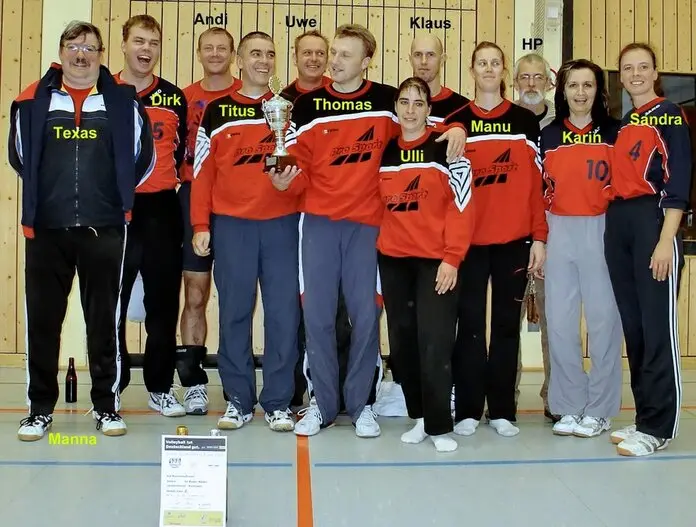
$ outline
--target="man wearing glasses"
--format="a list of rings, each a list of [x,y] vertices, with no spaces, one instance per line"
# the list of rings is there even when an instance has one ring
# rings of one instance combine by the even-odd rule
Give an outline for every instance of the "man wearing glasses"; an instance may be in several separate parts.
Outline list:
[[[546,93],[553,88],[551,69],[547,61],[541,56],[533,52],[520,58],[516,63],[514,69],[514,85],[519,94],[519,99],[515,103],[532,111],[536,115],[541,129],[552,122],[555,117],[554,104],[546,99]],[[551,414],[548,405],[548,391],[550,364],[549,359],[547,327],[545,308],[544,280],[536,278],[535,283],[535,299],[539,315],[544,373],[544,381],[540,394],[544,404],[544,415],[553,422],[558,421],[559,417]],[[516,390],[516,399],[519,395],[519,385],[521,374],[521,351],[520,349]],[[523,302],[522,318],[524,319],[526,302]]]
[[[39,441],[52,426],[52,415],[59,396],[58,377],[61,330],[76,269],[78,274],[87,335],[87,352],[92,383],[91,396],[96,427],[109,437],[126,434],[126,426],[118,413],[121,360],[117,344],[117,316],[125,240],[136,188],[149,177],[154,165],[153,140],[145,110],[133,87],[117,84],[108,69],[101,65],[103,44],[99,29],[92,24],[77,21],[70,23],[61,36],[59,48],[60,64],[53,63],[44,76],[21,93],[11,106],[9,149],[9,162],[22,180],[22,226],[26,241],[25,255],[26,343],[29,416],[21,421],[17,436],[24,441]]]

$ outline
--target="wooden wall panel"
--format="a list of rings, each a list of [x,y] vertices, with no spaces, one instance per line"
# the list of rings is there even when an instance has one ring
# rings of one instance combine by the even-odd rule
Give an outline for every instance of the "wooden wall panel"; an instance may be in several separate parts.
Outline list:
[[[368,73],[370,79],[395,85],[411,74],[408,56],[411,39],[422,30],[409,26],[412,15],[451,20],[452,28],[432,30],[443,40],[448,57],[443,73],[445,84],[469,97],[473,97],[473,82],[469,73],[470,56],[477,42],[488,40],[496,42],[506,51],[511,66],[516,40],[514,18],[516,0],[367,0],[307,2],[300,0],[279,0],[275,3],[256,0],[218,1],[198,0],[92,0],[92,19],[101,29],[105,42],[105,62],[114,72],[122,69],[121,26],[132,14],[147,13],[159,20],[163,28],[163,50],[157,73],[183,87],[200,78],[202,71],[195,54],[197,37],[208,26],[194,23],[195,14],[210,15],[227,14],[226,27],[235,38],[236,46],[245,33],[257,29],[269,32],[276,42],[277,58],[276,72],[285,83],[291,81],[296,73],[291,57],[294,38],[303,28],[286,26],[286,16],[316,19],[320,30],[330,39],[339,24],[352,22],[367,25],[377,39],[378,49]],[[631,40],[649,41],[655,46],[661,71],[691,72],[696,58],[696,0],[575,0],[573,50],[574,57],[589,57],[604,67],[615,68],[620,47]],[[18,228],[20,184],[7,163],[6,141],[0,141],[0,203],[0,249],[3,255],[0,265],[0,354],[22,352],[24,339],[23,236]],[[42,0],[0,0],[0,129],[7,131],[9,104],[21,89],[40,76]],[[696,324],[688,324],[696,315],[696,259],[689,259],[679,299],[682,354],[696,357]],[[217,294],[213,287],[207,311],[209,323],[208,345],[213,353],[218,349]],[[127,330],[129,347],[132,352],[142,351],[146,334],[142,324],[128,323]],[[254,319],[255,353],[262,352],[262,308]]]
[[[574,0],[573,19],[573,58],[589,58],[604,68],[617,70],[617,59],[621,48],[628,43],[636,41],[649,43],[654,47],[658,61],[658,69],[665,72],[684,73],[692,73],[696,54],[696,1],[692,0]]]
[[[3,174],[0,180],[0,249],[2,256],[0,260],[0,331],[0,350],[18,350],[17,328],[19,305],[24,312],[24,303],[18,287],[17,275],[24,270],[18,268],[18,236],[22,234],[18,226],[18,199],[21,188],[18,177],[9,165],[6,140],[1,140],[0,145],[0,161]],[[22,88],[21,80],[22,68],[21,64],[22,52],[26,49],[22,41],[22,19],[25,6],[23,0],[4,0],[1,14],[0,33],[2,58],[0,64],[0,129],[5,133],[10,128],[9,112],[11,104]],[[40,53],[41,45],[40,41],[36,43]]]

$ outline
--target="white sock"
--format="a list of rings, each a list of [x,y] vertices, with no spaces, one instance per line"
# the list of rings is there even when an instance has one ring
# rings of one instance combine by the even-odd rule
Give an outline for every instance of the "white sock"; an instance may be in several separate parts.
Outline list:
[[[451,452],[455,451],[458,447],[458,443],[454,439],[445,434],[442,435],[434,436],[429,436],[432,441],[433,442],[437,452]]]
[[[479,421],[471,418],[468,418],[461,421],[455,425],[454,429],[454,433],[458,435],[469,436],[474,434],[479,424]]]
[[[514,425],[509,421],[505,419],[495,419],[491,420],[489,424],[494,428],[499,435],[506,437],[511,437],[516,435],[520,432],[519,428]]]
[[[416,425],[410,430],[402,434],[401,439],[402,442],[410,444],[417,444],[422,442],[428,436],[424,430],[424,418],[416,419]]]

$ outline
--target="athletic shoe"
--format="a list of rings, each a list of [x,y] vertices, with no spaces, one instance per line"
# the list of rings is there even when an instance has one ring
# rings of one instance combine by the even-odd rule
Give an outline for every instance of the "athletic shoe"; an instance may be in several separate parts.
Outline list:
[[[53,422],[52,415],[38,414],[32,414],[20,421],[20,427],[18,431],[18,438],[22,441],[35,441],[41,439],[51,427]]]
[[[578,437],[589,438],[598,436],[602,433],[611,429],[611,423],[609,419],[589,416],[584,416],[582,420],[575,428],[573,434]]]
[[[627,456],[638,457],[650,455],[657,451],[665,449],[670,444],[670,439],[659,438],[637,431],[617,445],[617,451],[620,455]]]
[[[295,425],[292,415],[289,409],[285,410],[277,410],[271,413],[265,413],[265,419],[272,431],[288,432],[293,430]]]
[[[121,436],[127,434],[127,427],[121,416],[115,412],[105,412],[93,411],[92,414],[93,418],[97,421],[96,428],[97,430],[101,430],[104,435],[113,437],[114,436]]]
[[[372,405],[366,405],[354,425],[357,437],[368,438],[378,437],[381,433],[380,427],[376,419],[377,415],[372,409]]]
[[[206,385],[196,385],[186,389],[184,397],[184,407],[187,415],[206,415],[208,412],[208,405],[209,401]]]
[[[296,435],[303,436],[312,436],[317,434],[322,429],[331,427],[334,423],[323,424],[323,418],[314,398],[311,398],[309,406],[299,411],[297,415],[302,418],[294,425],[294,431]]]
[[[232,402],[228,402],[226,411],[218,420],[217,425],[218,429],[231,430],[239,429],[240,428],[253,419],[253,413],[242,414],[238,407]]]
[[[162,415],[168,417],[180,417],[186,415],[186,410],[177,400],[171,389],[169,393],[150,393],[148,404],[150,408],[158,412]]]
[[[563,415],[560,420],[555,423],[552,428],[553,434],[563,436],[570,436],[574,434],[575,430],[581,422],[581,416],[577,415]]]
[[[636,425],[634,424],[615,431],[611,433],[610,438],[611,442],[616,445],[627,439],[632,435],[636,433]]]

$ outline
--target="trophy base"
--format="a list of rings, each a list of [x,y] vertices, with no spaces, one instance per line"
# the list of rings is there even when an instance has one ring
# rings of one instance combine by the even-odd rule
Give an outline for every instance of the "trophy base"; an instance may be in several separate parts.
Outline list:
[[[278,172],[283,172],[287,166],[288,167],[296,166],[297,162],[295,157],[290,155],[277,155],[266,157],[265,162],[265,169],[267,172],[274,168]]]

